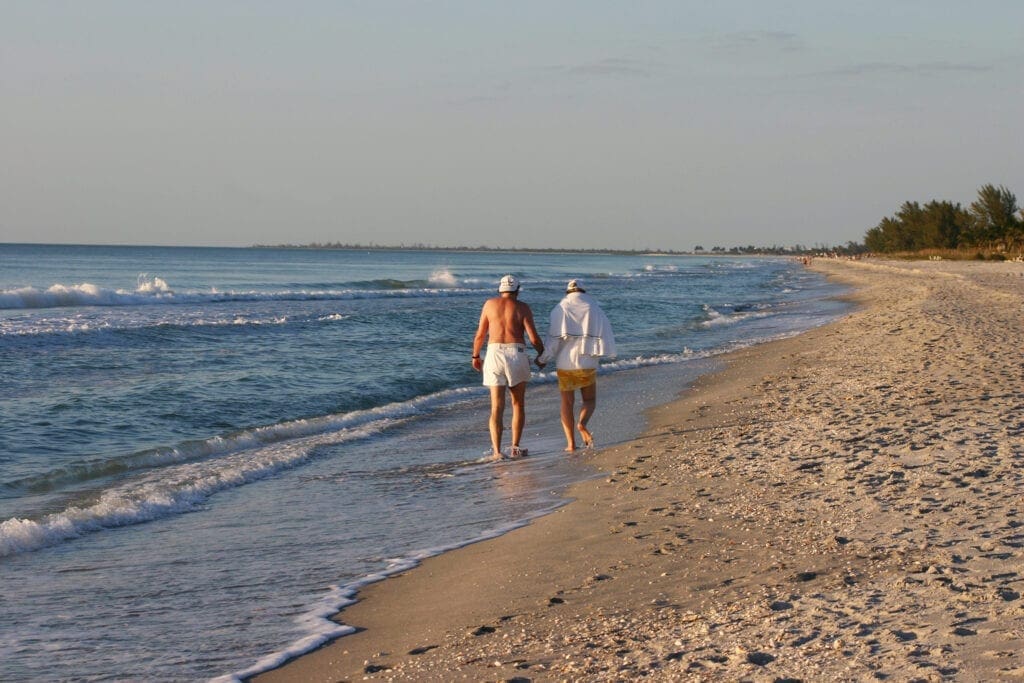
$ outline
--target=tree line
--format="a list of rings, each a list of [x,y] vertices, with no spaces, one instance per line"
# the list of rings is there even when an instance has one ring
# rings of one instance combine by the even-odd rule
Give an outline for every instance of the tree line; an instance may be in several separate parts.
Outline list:
[[[965,209],[958,203],[934,200],[922,205],[917,202],[906,201],[893,216],[883,218],[877,225],[866,232],[864,243],[869,251],[885,253],[937,250],[977,249],[996,253],[1024,251],[1024,209],[1018,207],[1015,195],[1006,187],[987,184],[978,189],[977,199]]]

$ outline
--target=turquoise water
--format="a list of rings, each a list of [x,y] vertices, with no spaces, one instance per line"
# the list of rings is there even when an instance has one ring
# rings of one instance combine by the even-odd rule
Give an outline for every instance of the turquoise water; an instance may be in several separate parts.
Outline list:
[[[345,632],[324,618],[348,602],[359,586],[442,550],[508,530],[562,503],[557,491],[593,473],[581,457],[564,457],[552,373],[536,373],[528,393],[527,461],[480,463],[488,449],[486,395],[468,361],[480,307],[505,272],[516,273],[541,326],[570,278],[582,278],[615,326],[620,356],[602,367],[599,411],[593,425],[602,444],[628,439],[642,428],[642,409],[669,399],[722,351],[807,330],[845,312],[835,287],[786,259],[410,251],[333,251],[0,245],[0,607],[0,680],[102,679],[193,680],[251,673]]]

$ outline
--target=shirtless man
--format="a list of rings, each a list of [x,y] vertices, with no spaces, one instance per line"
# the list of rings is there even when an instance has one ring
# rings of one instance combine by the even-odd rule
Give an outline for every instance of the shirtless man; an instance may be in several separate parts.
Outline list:
[[[500,280],[499,296],[489,299],[483,306],[473,346],[472,365],[475,370],[483,372],[483,385],[490,387],[491,407],[489,426],[494,459],[500,459],[507,386],[512,396],[512,444],[510,456],[514,458],[526,455],[527,451],[520,448],[520,441],[525,424],[525,388],[530,375],[530,362],[526,352],[524,332],[537,352],[543,354],[544,347],[535,327],[531,309],[526,303],[518,301],[520,284],[515,276],[507,275]],[[482,360],[480,354],[486,339],[487,343],[486,357]]]

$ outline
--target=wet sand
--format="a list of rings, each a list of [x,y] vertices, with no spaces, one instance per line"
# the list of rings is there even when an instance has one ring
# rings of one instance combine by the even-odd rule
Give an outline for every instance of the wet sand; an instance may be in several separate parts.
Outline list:
[[[255,679],[262,681],[428,680],[516,681],[579,680],[820,680],[969,681],[1024,680],[1024,293],[1024,263],[873,261],[816,261],[811,267],[854,285],[860,308],[841,321],[795,337],[730,354],[722,371],[702,378],[677,401],[652,411],[647,435],[586,457],[608,475],[572,487],[573,503],[513,533],[428,560],[414,570],[369,587],[337,619],[360,630]],[[600,440],[601,413],[614,407],[600,404],[593,425]]]

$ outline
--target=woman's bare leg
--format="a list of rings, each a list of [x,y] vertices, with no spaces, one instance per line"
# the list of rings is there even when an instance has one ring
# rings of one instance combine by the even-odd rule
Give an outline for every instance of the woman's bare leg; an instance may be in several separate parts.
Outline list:
[[[561,408],[560,410],[561,422],[566,437],[567,443],[566,452],[572,452],[576,449],[574,423],[574,391],[561,391]]]
[[[579,418],[579,422],[576,426],[580,433],[585,446],[589,448],[593,446],[593,434],[587,429],[587,425],[595,410],[596,406],[596,381],[595,383],[581,389],[582,406]]]

